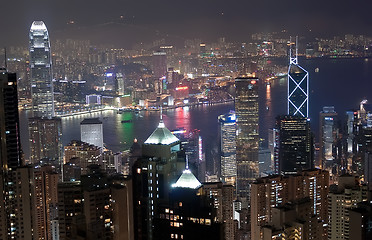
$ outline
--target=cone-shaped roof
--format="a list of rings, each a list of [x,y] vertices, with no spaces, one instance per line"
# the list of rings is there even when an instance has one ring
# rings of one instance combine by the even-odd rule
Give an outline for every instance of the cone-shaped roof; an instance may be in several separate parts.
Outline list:
[[[180,177],[175,184],[172,184],[173,189],[174,188],[176,187],[181,188],[187,188],[196,189],[200,187],[202,185],[189,169],[185,169]]]
[[[164,122],[161,120],[158,126],[155,130],[144,143],[145,144],[155,144],[168,145],[179,141],[179,139],[171,133],[171,131],[165,127]]]

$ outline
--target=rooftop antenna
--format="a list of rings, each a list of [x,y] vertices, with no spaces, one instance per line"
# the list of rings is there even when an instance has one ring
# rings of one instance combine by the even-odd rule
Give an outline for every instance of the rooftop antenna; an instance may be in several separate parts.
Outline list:
[[[297,63],[298,51],[298,36],[296,36],[296,61]]]
[[[186,169],[189,169],[189,165],[188,156],[186,153]]]
[[[160,108],[160,121],[158,127],[160,128],[164,128],[165,126],[164,121],[163,123],[162,112],[162,105]]]
[[[292,39],[290,36],[290,64],[298,65],[296,64],[298,64],[297,59],[298,50],[297,47],[297,36],[296,39],[296,53],[295,57],[292,57]]]

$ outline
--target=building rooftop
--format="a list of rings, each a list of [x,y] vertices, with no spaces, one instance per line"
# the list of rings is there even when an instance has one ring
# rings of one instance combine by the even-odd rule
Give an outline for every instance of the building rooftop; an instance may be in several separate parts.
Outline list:
[[[163,121],[161,120],[158,126],[155,130],[144,143],[145,144],[153,144],[170,145],[170,144],[178,142],[179,140],[176,136],[172,134],[170,130],[166,128]]]
[[[82,125],[91,124],[102,124],[102,121],[99,120],[99,118],[88,118],[84,119],[80,124]]]
[[[42,21],[34,21],[31,26],[31,30],[30,28],[31,31],[36,30],[41,30],[46,31],[47,29],[47,28],[44,22]]]
[[[183,172],[182,174],[175,184],[172,184],[172,187],[175,188],[185,188],[196,189],[200,187],[202,185],[198,180],[188,168],[186,168]]]

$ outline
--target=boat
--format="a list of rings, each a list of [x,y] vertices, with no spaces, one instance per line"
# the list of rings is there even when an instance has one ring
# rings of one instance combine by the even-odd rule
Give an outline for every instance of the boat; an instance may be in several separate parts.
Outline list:
[[[131,120],[122,120],[121,123],[131,123],[133,121]]]

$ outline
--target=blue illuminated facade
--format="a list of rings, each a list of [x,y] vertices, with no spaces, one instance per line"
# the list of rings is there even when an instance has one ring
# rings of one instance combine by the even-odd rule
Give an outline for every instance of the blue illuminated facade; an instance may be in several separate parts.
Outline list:
[[[308,117],[309,101],[308,97],[309,89],[309,73],[303,68],[298,64],[297,53],[297,48],[296,51],[296,56],[293,58],[290,51],[290,62],[288,72],[288,110],[287,114],[291,116],[305,117],[306,118]]]

